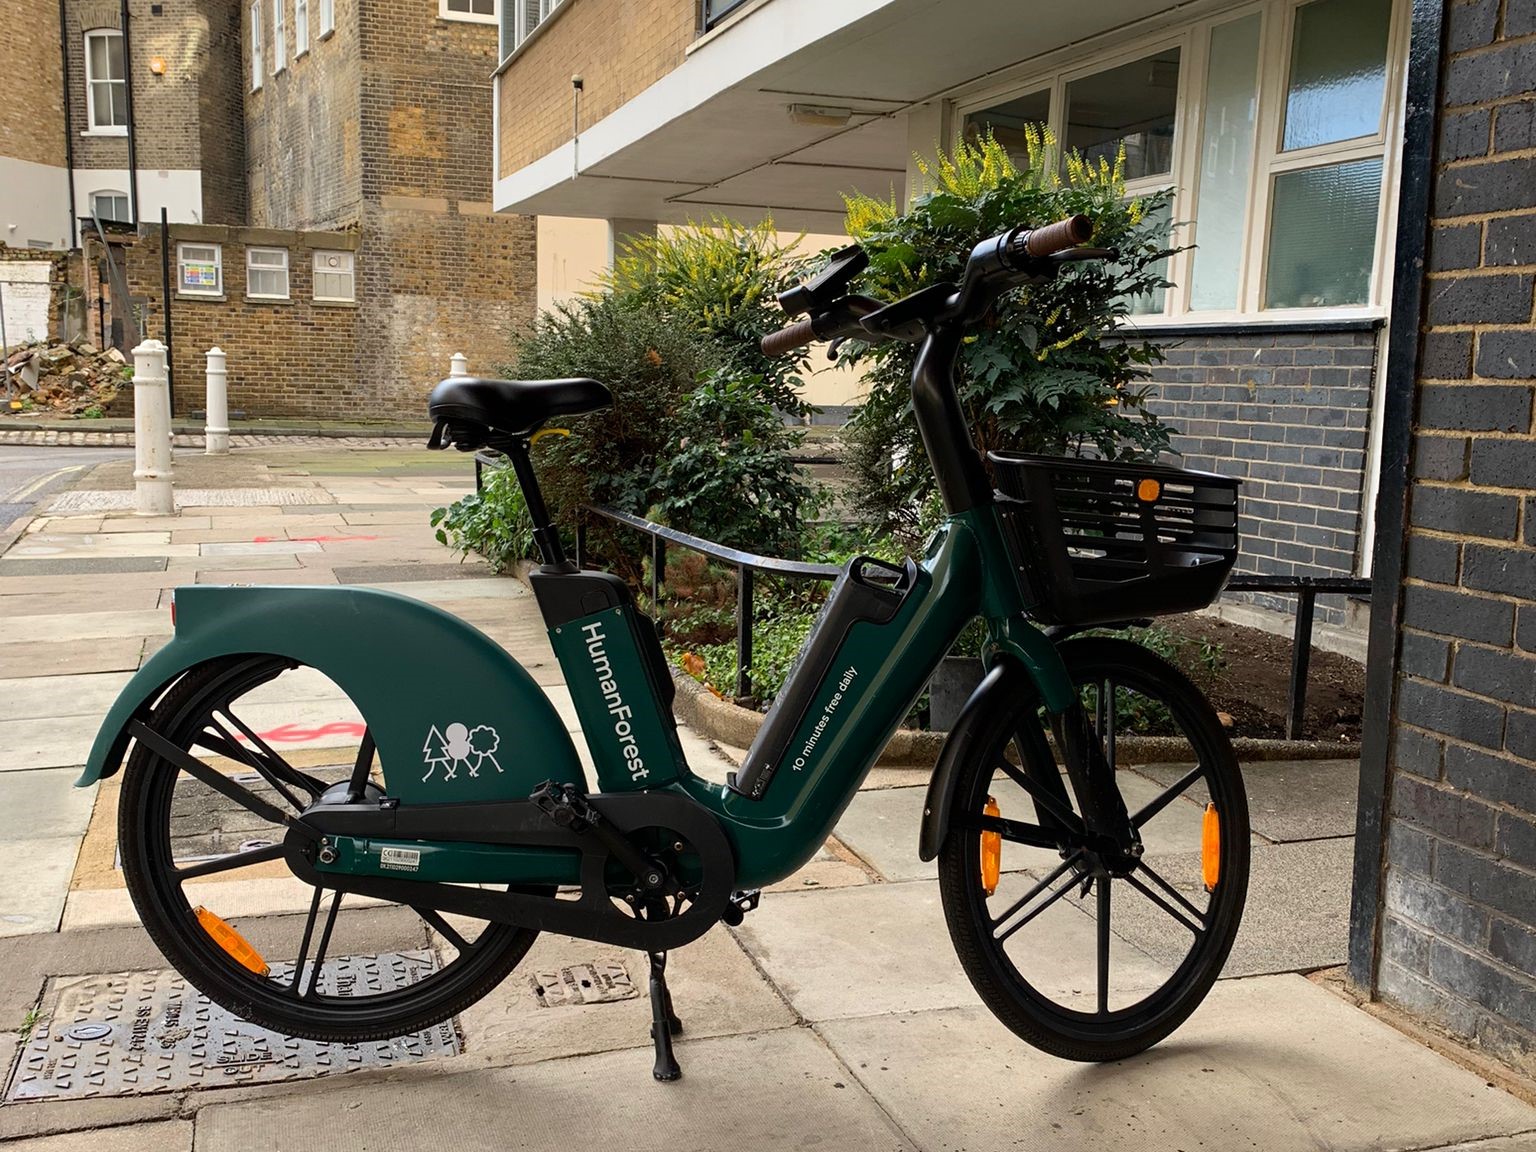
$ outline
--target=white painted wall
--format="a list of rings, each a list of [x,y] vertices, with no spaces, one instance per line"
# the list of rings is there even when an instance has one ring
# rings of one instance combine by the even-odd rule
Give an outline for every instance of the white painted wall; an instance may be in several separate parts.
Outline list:
[[[13,248],[27,248],[41,242],[52,248],[67,249],[69,245],[68,187],[65,169],[9,157],[0,157],[0,241]]]
[[[157,224],[162,206],[167,208],[170,223],[202,223],[202,180],[200,170],[140,170],[138,172],[139,220]],[[130,192],[128,169],[75,169],[74,176],[78,214],[83,217],[90,215],[90,195],[94,192],[110,190],[126,193]]]
[[[49,336],[49,310],[50,296],[49,281],[51,266],[50,261],[7,261],[0,264],[0,313],[3,317],[3,337],[0,341],[7,348]]]

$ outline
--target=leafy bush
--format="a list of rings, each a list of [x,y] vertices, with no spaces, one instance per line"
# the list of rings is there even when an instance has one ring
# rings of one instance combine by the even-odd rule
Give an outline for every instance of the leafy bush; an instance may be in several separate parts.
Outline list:
[[[536,556],[536,544],[524,497],[511,468],[502,468],[487,472],[481,491],[467,495],[445,508],[437,508],[429,519],[438,541],[465,555],[472,551],[482,554],[498,572],[508,569],[518,561]]]
[[[789,452],[803,441],[803,435],[786,427],[776,413],[759,377],[732,379],[728,368],[718,371],[682,400],[674,418],[675,431],[651,480],[655,493],[652,518],[742,549],[782,556],[798,553],[803,516],[816,505],[816,493],[801,478]]]
[[[801,376],[808,363],[808,353],[767,357],[760,350],[761,337],[781,327],[785,319],[773,300],[776,294],[793,283],[805,262],[787,245],[781,243],[770,219],[751,227],[717,216],[702,225],[693,223],[651,236],[638,236],[629,240],[599,284],[620,303],[652,310],[706,338],[720,350],[724,366],[735,379],[760,378],[762,393],[782,412],[801,416],[813,410],[800,398]]]
[[[1119,249],[1120,263],[1087,262],[1069,266],[1049,284],[1022,287],[1007,294],[962,347],[956,383],[978,449],[1008,448],[1055,454],[1080,454],[1089,449],[1104,457],[1153,457],[1169,448],[1169,432],[1146,408],[1148,366],[1163,359],[1156,345],[1124,338],[1113,330],[1135,298],[1167,285],[1160,271],[1169,252],[1158,219],[1169,193],[1126,199],[1122,157],[1112,166],[1067,155],[1063,179],[1050,132],[1029,128],[1027,170],[1022,172],[990,135],[922,168],[933,189],[902,213],[893,201],[847,196],[847,229],[870,255],[870,267],[855,287],[888,301],[937,283],[958,281],[971,248],[982,240],[1019,225],[1040,225],[1084,212],[1095,220],[1094,245]],[[856,499],[892,529],[912,536],[919,510],[936,485],[911,416],[908,387],[917,347],[906,343],[850,344],[846,352],[865,372],[869,396],[849,427]]]

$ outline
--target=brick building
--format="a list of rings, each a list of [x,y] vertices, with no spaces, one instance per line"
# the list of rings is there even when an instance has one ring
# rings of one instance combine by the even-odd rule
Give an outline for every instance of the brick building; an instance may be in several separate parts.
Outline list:
[[[1536,1071],[1536,454],[1532,393],[1536,380],[1536,323],[1532,323],[1536,253],[1536,6],[1511,0],[1474,0],[1445,6],[1423,5],[1414,28],[1414,107],[1423,110],[1409,127],[1400,257],[1406,267],[1427,251],[1427,270],[1401,287],[1395,301],[1385,417],[1383,531],[1371,641],[1371,714],[1363,764],[1351,966],[1356,981],[1529,1072]]]
[[[489,78],[497,60],[497,28],[472,10],[480,0],[64,0],[62,35],[58,0],[17,0],[34,7],[41,49],[25,54],[39,81],[21,106],[0,107],[0,176],[0,216],[26,217],[11,246],[84,247],[88,326],[122,342],[164,333],[165,284],[158,221],[163,207],[172,226],[168,258],[174,374],[181,380],[199,380],[209,332],[229,354],[231,405],[252,415],[417,416],[427,386],[445,373],[451,353],[463,350],[477,367],[500,363],[515,329],[532,321],[536,297],[535,222],[491,211],[492,116]],[[195,387],[177,390],[179,411],[198,402]],[[74,226],[70,216],[99,218],[103,230]]]

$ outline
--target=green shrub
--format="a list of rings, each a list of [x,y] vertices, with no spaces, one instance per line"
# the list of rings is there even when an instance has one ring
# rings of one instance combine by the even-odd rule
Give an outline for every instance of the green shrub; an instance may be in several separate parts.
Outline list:
[[[474,550],[485,557],[496,571],[504,571],[520,560],[537,557],[536,544],[525,500],[511,468],[498,468],[486,473],[482,490],[464,497],[445,508],[437,508],[429,519],[438,541],[465,555]]]
[[[692,223],[650,236],[637,236],[628,241],[599,285],[624,304],[653,310],[709,340],[722,353],[723,365],[735,379],[760,378],[762,394],[780,411],[799,416],[814,410],[800,397],[801,377],[808,363],[809,352],[772,357],[762,354],[760,338],[784,325],[784,317],[774,301],[776,294],[793,283],[805,263],[790,246],[781,243],[770,219],[750,227],[718,216],[701,225]]]
[[[1005,295],[962,347],[956,384],[978,450],[1009,448],[1046,453],[1150,458],[1169,448],[1169,431],[1146,408],[1148,366],[1163,359],[1155,344],[1119,337],[1114,324],[1129,313],[1130,301],[1167,285],[1160,272],[1169,253],[1159,221],[1169,193],[1126,199],[1121,162],[1093,164],[1069,154],[1063,179],[1050,133],[1030,129],[1028,170],[1021,173],[993,138],[967,144],[922,170],[933,188],[901,213],[894,203],[855,195],[847,198],[847,231],[869,252],[871,264],[855,288],[889,301],[936,283],[958,281],[973,245],[1017,225],[1041,225],[1081,211],[1096,220],[1093,244],[1120,250],[1120,263],[1085,262],[1067,267],[1052,283],[1023,287]],[[851,423],[849,434],[856,500],[886,525],[909,536],[935,482],[912,420],[908,388],[917,346],[903,343],[850,344],[846,354],[864,370],[869,395]]]

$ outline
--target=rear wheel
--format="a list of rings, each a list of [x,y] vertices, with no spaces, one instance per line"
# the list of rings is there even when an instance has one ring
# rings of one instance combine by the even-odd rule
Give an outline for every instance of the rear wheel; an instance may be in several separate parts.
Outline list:
[[[317,672],[280,657],[255,655],[215,660],[193,668],[165,694],[146,723],[167,742],[217,769],[225,783],[213,788],[138,741],[124,771],[119,817],[119,840],[126,883],[146,930],[173,966],[204,994],[238,1016],[288,1035],[323,1041],[360,1042],[407,1034],[436,1024],[482,998],[523,958],[538,932],[350,897],[298,881],[281,861],[285,827],[273,816],[300,810],[327,788],[347,780],[381,781],[365,722],[337,688]],[[279,754],[274,742],[326,732],[331,746]],[[314,724],[317,699],[343,719]]]
[[[1241,773],[1229,740],[1211,706],[1185,675],[1141,645],[1121,638],[1084,638],[1065,642],[1060,648],[1144,845],[1137,860],[1117,859],[1084,834],[1081,809],[1046,737],[1036,699],[1022,697],[996,725],[997,737],[961,770],[939,864],[940,886],[948,926],[962,964],[983,1000],[1005,1025],[1031,1044],[1064,1059],[1112,1061],[1143,1051],[1172,1033],[1204,999],[1227,959],[1242,916],[1249,868],[1249,823]]]

